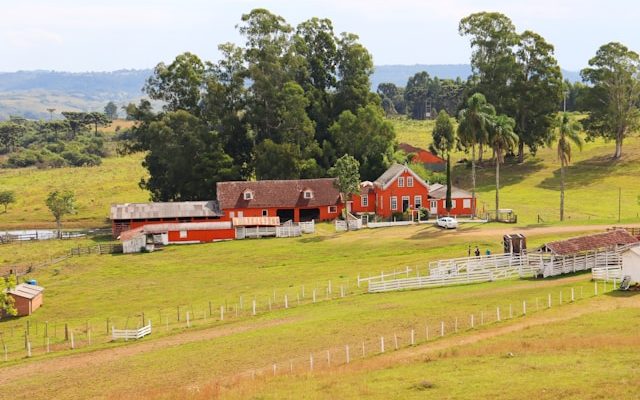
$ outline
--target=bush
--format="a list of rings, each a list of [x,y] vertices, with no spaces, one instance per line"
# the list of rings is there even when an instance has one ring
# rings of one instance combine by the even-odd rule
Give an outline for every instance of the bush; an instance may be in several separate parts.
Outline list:
[[[429,220],[430,215],[429,210],[423,207],[422,206],[419,210],[420,219],[423,220]]]

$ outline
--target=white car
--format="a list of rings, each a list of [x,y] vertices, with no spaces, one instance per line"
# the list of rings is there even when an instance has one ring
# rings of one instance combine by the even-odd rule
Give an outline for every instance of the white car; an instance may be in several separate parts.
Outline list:
[[[436,220],[436,224],[440,227],[448,229],[454,229],[458,227],[458,222],[455,218],[449,217],[441,217]]]

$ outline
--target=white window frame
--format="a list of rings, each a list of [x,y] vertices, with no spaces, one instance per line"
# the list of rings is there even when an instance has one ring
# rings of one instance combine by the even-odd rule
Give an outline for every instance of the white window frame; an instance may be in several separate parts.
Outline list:
[[[392,211],[397,211],[397,196],[391,196],[390,199],[390,207]]]
[[[236,212],[232,211],[230,213],[230,218],[234,219],[233,218],[235,217],[235,213]]]
[[[182,239],[186,239],[188,236],[188,234],[186,230],[183,230],[179,231],[179,238]]]
[[[471,199],[463,199],[463,208],[471,208]]]
[[[422,207],[422,196],[420,195],[415,195],[414,198],[414,205],[415,209],[423,208]]]
[[[414,185],[414,180],[412,176],[408,176],[410,177],[407,177],[407,187],[413,187]]]
[[[451,201],[451,207],[452,209],[456,208],[456,201],[457,200],[453,199]],[[446,203],[446,200],[445,201]]]
[[[397,187],[402,188],[400,187],[404,187],[404,178],[405,177],[401,176],[399,178],[398,176],[397,183]]]
[[[262,217],[268,217],[268,209],[262,209]]]
[[[243,195],[243,199],[246,200],[253,200],[253,192],[251,191],[245,191]]]
[[[312,199],[313,197],[313,192],[310,190],[305,190],[303,194],[303,198],[306,199]]]
[[[361,207],[368,207],[368,195],[364,195],[362,196],[361,197]]]
[[[337,213],[337,206],[328,206],[328,213],[335,214],[333,213]]]

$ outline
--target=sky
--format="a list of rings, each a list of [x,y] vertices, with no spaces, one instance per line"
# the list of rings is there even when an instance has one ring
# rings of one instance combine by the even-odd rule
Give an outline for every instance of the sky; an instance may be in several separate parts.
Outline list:
[[[372,54],[376,65],[401,64],[468,64],[470,56],[469,39],[458,35],[458,20],[475,11],[499,11],[511,18],[519,32],[532,29],[555,46],[557,59],[564,69],[576,71],[585,67],[600,45],[617,40],[640,53],[640,4],[635,0],[533,0],[311,0],[62,0],[0,0],[0,72],[40,69],[77,72],[151,68],[159,62],[169,62],[182,52],[191,51],[206,60],[215,61],[220,57],[216,45],[226,42],[243,43],[236,29],[242,15],[254,8],[265,8],[282,16],[293,26],[314,16],[332,19],[336,32],[351,32],[360,36],[361,41]]]

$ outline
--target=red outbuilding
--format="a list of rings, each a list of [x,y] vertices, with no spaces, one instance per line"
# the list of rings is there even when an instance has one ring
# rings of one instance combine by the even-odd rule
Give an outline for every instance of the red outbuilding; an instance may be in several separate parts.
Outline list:
[[[17,285],[7,293],[14,299],[14,305],[17,311],[17,316],[28,316],[30,315],[43,304],[43,294],[44,288],[39,286],[22,283]]]
[[[430,187],[428,208],[429,214],[433,216],[472,216],[474,212],[475,206],[471,193],[462,189],[452,186],[452,191],[451,195],[452,199],[452,206],[451,210],[446,210],[446,186],[439,184],[432,184]]]
[[[401,150],[406,154],[412,154],[414,155],[410,162],[423,164],[426,168],[435,171],[444,171],[446,167],[446,160],[434,154],[429,151],[411,145],[406,143],[400,143],[397,147]]]
[[[320,179],[278,180],[217,182],[217,197],[220,208],[224,213],[224,220],[231,220],[236,217],[279,217],[282,223],[289,221],[297,222],[314,220],[318,221],[333,220],[339,216],[343,206],[340,194],[334,185],[335,178],[324,178]]]

